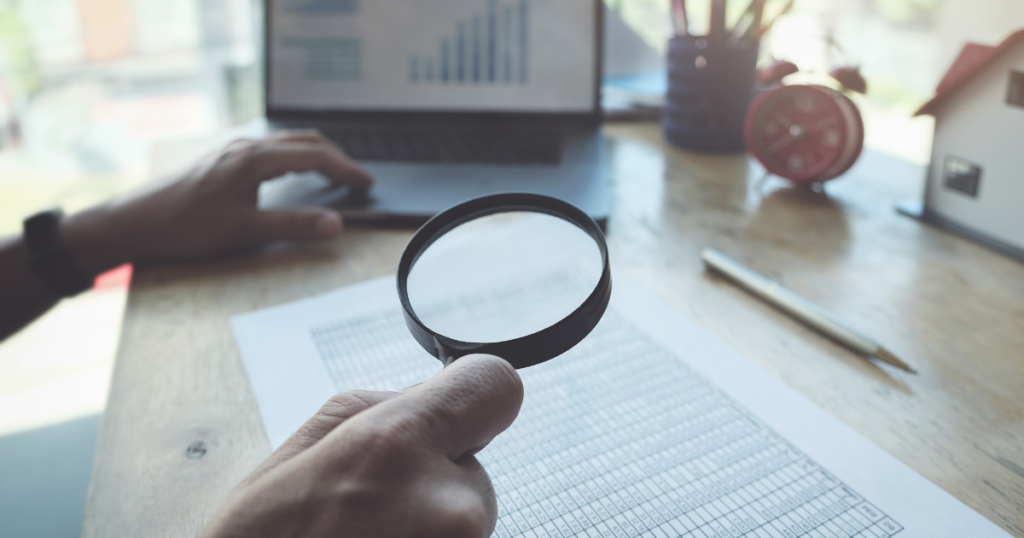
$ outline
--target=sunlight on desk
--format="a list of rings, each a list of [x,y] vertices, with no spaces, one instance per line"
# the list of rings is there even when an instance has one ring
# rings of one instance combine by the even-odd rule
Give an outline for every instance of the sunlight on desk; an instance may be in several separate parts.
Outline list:
[[[89,291],[64,302],[26,329],[0,344],[0,435],[38,428],[84,416],[102,412],[105,406],[128,290],[126,285]]]

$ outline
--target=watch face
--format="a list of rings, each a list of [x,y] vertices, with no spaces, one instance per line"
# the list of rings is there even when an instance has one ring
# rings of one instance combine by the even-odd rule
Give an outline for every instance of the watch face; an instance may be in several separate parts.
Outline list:
[[[816,182],[831,179],[845,172],[859,156],[863,143],[863,126],[860,116],[852,102],[839,92],[823,86],[794,85],[779,87],[762,93],[752,104],[747,118],[746,131],[748,149],[771,173],[797,182]]]

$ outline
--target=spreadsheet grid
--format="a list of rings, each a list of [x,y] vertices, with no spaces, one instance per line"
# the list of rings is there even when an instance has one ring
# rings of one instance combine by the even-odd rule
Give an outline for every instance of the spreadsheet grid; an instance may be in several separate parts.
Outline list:
[[[796,448],[612,308],[591,335],[572,350],[554,360],[520,371],[527,394],[517,421],[477,456],[491,476],[498,502],[499,518],[494,537],[565,538],[574,537],[799,538],[888,538],[903,530],[902,526]],[[427,379],[440,370],[440,364],[417,345],[408,334],[400,310],[394,308],[315,327],[309,333],[337,389],[397,390]]]

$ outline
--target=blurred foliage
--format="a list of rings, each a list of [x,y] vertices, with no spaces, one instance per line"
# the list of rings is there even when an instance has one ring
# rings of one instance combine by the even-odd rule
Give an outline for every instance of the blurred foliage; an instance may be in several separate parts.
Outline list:
[[[879,77],[871,78],[868,96],[865,98],[876,108],[898,109],[909,118],[931,95],[923,94],[908,86],[904,81],[887,77]]]
[[[26,27],[22,19],[16,2],[12,0],[0,0],[0,75],[10,86],[10,90],[20,97],[28,97],[39,91],[42,85],[32,47]]]
[[[904,24],[913,23],[929,23],[942,5],[943,0],[873,0],[874,8],[878,13],[891,22]]]

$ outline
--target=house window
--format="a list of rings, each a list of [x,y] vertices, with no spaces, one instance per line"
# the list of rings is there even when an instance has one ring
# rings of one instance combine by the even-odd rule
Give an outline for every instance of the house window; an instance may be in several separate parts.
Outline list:
[[[947,189],[959,192],[973,197],[977,197],[981,176],[981,167],[978,165],[961,158],[950,155],[946,157],[944,165],[944,185]]]
[[[1010,74],[1008,91],[1006,100],[1007,104],[1024,108],[1024,73],[1016,71],[1011,71]]]

